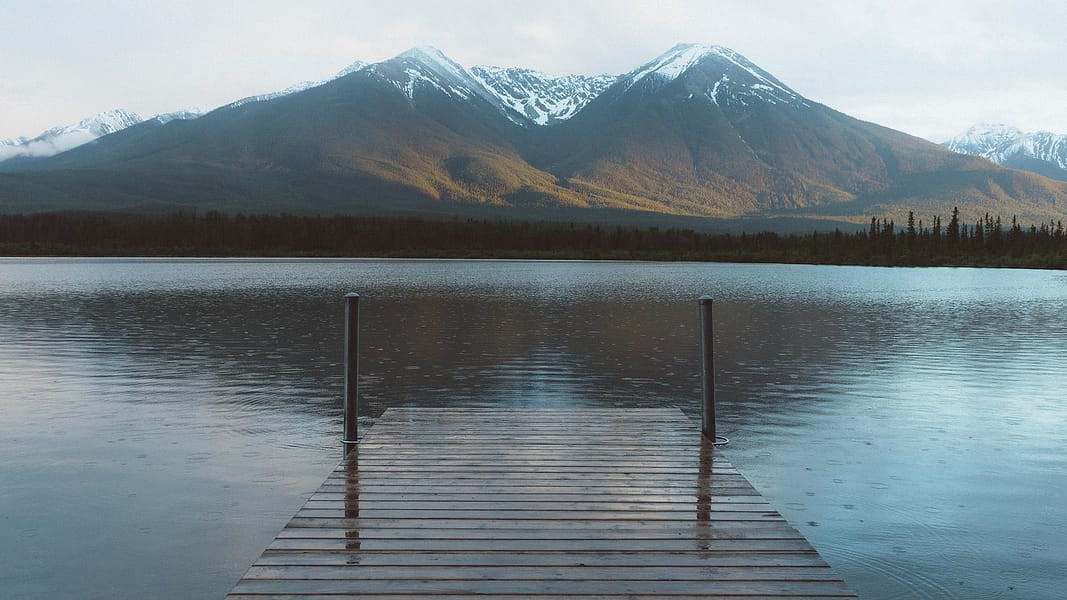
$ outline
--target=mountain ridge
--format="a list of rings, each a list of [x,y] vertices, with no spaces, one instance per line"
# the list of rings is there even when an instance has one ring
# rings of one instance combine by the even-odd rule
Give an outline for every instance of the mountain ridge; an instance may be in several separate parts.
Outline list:
[[[42,157],[51,156],[89,142],[100,137],[144,121],[137,113],[121,109],[112,109],[83,118],[77,123],[53,127],[31,138],[27,136],[6,140],[0,140],[0,161],[18,157]]]
[[[504,103],[537,125],[549,125],[571,118],[615,81],[617,76],[605,74],[591,76],[577,75],[550,76],[536,70],[512,67],[497,67],[480,65],[471,68],[472,75]]]
[[[188,109],[155,115],[145,120],[135,112],[123,109],[112,109],[83,118],[78,123],[53,127],[32,138],[24,136],[6,140],[0,140],[0,163],[16,160],[30,160],[54,156],[92,142],[100,138],[148,121],[153,121],[163,124],[176,120],[187,120],[199,117],[202,113],[197,109]]]
[[[955,152],[983,157],[999,165],[1033,172],[1055,179],[1067,181],[1067,135],[1057,134],[1047,131],[1025,132],[1013,126],[1002,124],[983,124],[973,125],[965,132],[943,143],[944,146]]]
[[[902,220],[908,209],[945,215],[958,203],[965,218],[988,211],[1039,219],[1060,216],[1067,205],[1067,186],[1033,175],[996,167],[981,159],[954,153],[933,143],[853,118],[806,98],[737,52],[720,46],[681,44],[621,76],[552,78],[531,70],[476,67],[468,70],[434,48],[415,48],[380,63],[359,66],[326,82],[283,95],[221,107],[194,120],[136,126],[51,158],[8,169],[0,162],[0,211],[59,209],[151,210],[155,207],[207,207],[228,210],[281,210],[316,213],[448,210],[453,205],[573,210],[607,209],[728,218],[759,216],[864,221],[885,214]],[[564,103],[569,89],[585,95]]]

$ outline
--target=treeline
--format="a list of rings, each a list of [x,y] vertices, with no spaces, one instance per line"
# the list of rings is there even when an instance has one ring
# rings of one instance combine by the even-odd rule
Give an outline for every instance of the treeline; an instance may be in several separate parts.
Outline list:
[[[970,263],[1011,265],[1019,263],[1063,268],[1067,245],[1067,235],[1062,221],[1028,225],[1025,229],[1013,215],[1010,225],[1002,223],[1001,217],[987,214],[972,225],[961,221],[958,208],[954,208],[948,223],[944,225],[941,217],[935,217],[928,228],[920,220],[917,224],[913,213],[909,213],[906,225],[898,228],[892,220],[872,218],[867,234],[869,254],[888,264]]]
[[[1067,239],[1062,222],[1022,226],[1013,218],[1010,225],[988,215],[974,224],[962,223],[956,210],[944,226],[939,216],[926,225],[911,215],[903,227],[890,220],[871,219],[870,226],[854,232],[795,234],[713,234],[678,228],[644,228],[556,222],[406,217],[312,217],[289,215],[228,215],[213,211],[203,213],[180,212],[167,215],[135,215],[56,213],[25,215],[0,215],[0,255],[123,256],[364,256],[494,258],[562,258],[692,260],[878,265],[959,265],[1064,268],[1067,264]]]

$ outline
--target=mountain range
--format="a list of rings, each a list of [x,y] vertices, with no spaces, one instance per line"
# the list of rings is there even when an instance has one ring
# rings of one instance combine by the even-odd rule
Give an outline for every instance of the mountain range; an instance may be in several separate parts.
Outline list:
[[[1067,181],[1067,135],[1059,135],[1048,131],[1024,132],[1015,127],[1002,124],[980,124],[971,127],[968,131],[942,144],[952,151],[982,157],[1002,166],[1034,172],[1050,178]]]
[[[375,64],[356,63],[331,80],[302,85],[280,93],[240,100],[193,119],[141,122],[50,158],[0,162],[0,211],[103,210],[133,211],[211,208],[234,212],[383,213],[545,214],[561,217],[602,214],[604,210],[722,218],[770,217],[862,222],[873,216],[948,215],[957,204],[966,220],[991,212],[1035,221],[1062,217],[1067,203],[1067,184],[1033,174],[999,167],[982,158],[955,153],[936,144],[848,116],[803,96],[735,51],[719,46],[681,44],[624,75],[552,77],[526,68],[475,67],[468,70],[433,48],[418,48]]]
[[[144,121],[139,115],[131,111],[115,109],[90,116],[74,124],[54,127],[32,138],[24,137],[0,140],[0,161],[18,158],[31,158],[52,156],[92,141],[98,138],[121,130]]]

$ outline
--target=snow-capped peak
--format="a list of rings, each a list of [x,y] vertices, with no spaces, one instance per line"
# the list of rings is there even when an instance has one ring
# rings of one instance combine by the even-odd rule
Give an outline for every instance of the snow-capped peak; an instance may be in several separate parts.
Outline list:
[[[716,46],[709,46],[694,44],[677,44],[665,53],[652,61],[647,63],[631,74],[634,81],[640,80],[652,72],[668,79],[674,79],[707,56],[713,54],[718,54],[723,48]]]
[[[105,111],[81,120],[76,125],[56,128],[44,133],[79,130],[89,132],[98,137],[118,131],[144,121],[136,112],[121,109]]]
[[[48,157],[75,148],[101,137],[140,123],[144,120],[134,112],[121,109],[116,109],[102,112],[83,119],[76,124],[54,127],[33,138],[19,138],[0,145],[0,161],[18,157]]]
[[[361,60],[357,60],[352,63],[340,71],[336,74],[335,78],[339,78],[347,75],[361,70],[369,66],[369,63]]]
[[[691,90],[702,95],[717,105],[720,101],[747,106],[755,100],[777,104],[781,103],[807,105],[802,97],[740,54],[733,50],[722,46],[683,43],[676,45],[662,55],[624,76],[627,88],[650,78],[661,84],[679,79],[697,67],[707,65],[717,79],[705,89]]]
[[[470,76],[463,67],[445,55],[439,50],[431,46],[413,48],[399,55],[397,58],[411,60],[422,64],[441,74],[446,74],[458,80],[463,81],[469,80]]]
[[[971,127],[964,133],[948,141],[946,145],[952,144],[977,148],[992,149],[1005,143],[1010,143],[1024,135],[1020,128],[1001,123],[980,123]]]
[[[411,49],[390,60],[367,67],[371,72],[394,85],[413,103],[418,102],[418,94],[423,90],[434,90],[457,99],[470,100],[477,97],[495,106],[512,120],[519,119],[518,115],[513,115],[493,94],[464,68],[435,48],[426,46]]]
[[[1008,166],[1017,166],[1022,159],[1033,159],[1051,164],[1058,169],[1067,171],[1067,135],[1056,134],[1048,131],[1025,132],[1016,127],[1000,123],[982,123],[970,127],[967,131],[942,145],[955,152],[983,157],[996,163]],[[1067,174],[1056,177],[1067,178]]]
[[[500,102],[539,125],[546,125],[568,119],[573,116],[614,82],[618,76],[604,74],[593,76],[578,75],[550,76],[532,69],[485,66],[476,66],[471,69],[472,76],[495,96]]]

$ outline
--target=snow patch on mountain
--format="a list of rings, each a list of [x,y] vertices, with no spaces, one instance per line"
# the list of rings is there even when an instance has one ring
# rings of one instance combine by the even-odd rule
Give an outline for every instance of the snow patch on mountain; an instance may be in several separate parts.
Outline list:
[[[20,137],[0,143],[0,161],[8,160],[17,157],[28,157],[32,158],[52,156],[85,144],[105,135],[116,132],[144,121],[141,117],[133,112],[120,109],[116,109],[99,113],[81,120],[76,124],[54,127],[33,138]]]
[[[617,80],[617,76],[609,75],[584,76],[580,75],[550,76],[535,70],[520,68],[505,68],[490,66],[476,66],[471,69],[471,75],[503,104],[535,123],[542,126],[571,118]]]
[[[322,85],[328,81],[304,81],[292,85],[282,90],[247,97],[240,99],[225,106],[225,108],[236,108],[247,104],[267,101],[293,94]]]
[[[713,85],[705,94],[714,104],[718,105],[718,95],[720,87],[725,83],[729,83],[729,78],[727,75],[723,75],[720,79],[713,84]]]
[[[1067,171],[1067,135],[1056,134],[1048,131],[1025,132],[1015,127],[1003,124],[977,124],[962,134],[944,143],[945,147],[955,152],[983,157],[998,164],[1006,164],[1014,159],[1029,158],[1049,163],[1060,169]]]
[[[165,124],[177,120],[192,120],[198,118],[204,114],[202,110],[197,107],[193,107],[188,109],[159,114],[153,117],[154,120],[161,124]]]

